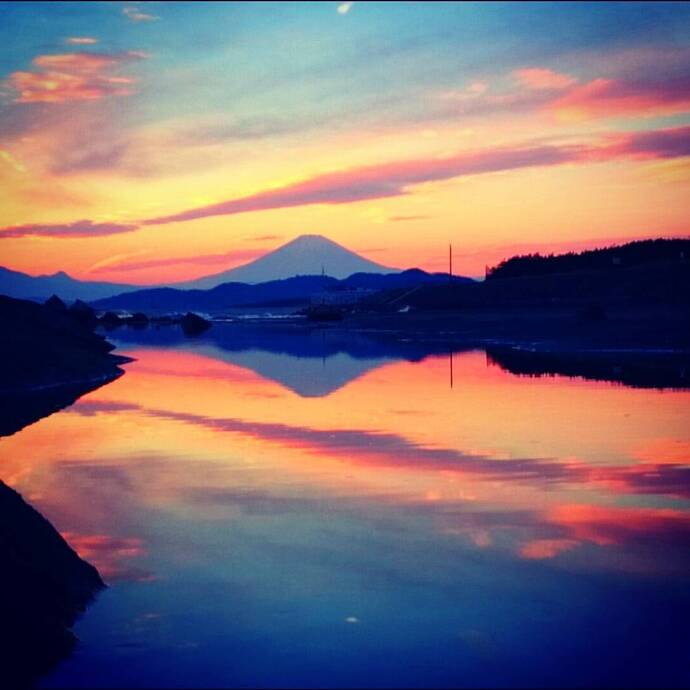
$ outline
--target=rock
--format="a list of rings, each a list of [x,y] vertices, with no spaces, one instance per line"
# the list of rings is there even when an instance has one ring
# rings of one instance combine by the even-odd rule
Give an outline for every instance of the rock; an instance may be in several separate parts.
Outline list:
[[[185,334],[189,336],[198,335],[208,330],[211,326],[211,322],[198,315],[191,312],[189,312],[181,319],[180,323]]]
[[[52,295],[43,305],[49,310],[61,313],[67,313],[67,308],[64,302],[56,295]]]
[[[118,366],[128,359],[109,353],[114,348],[104,337],[86,328],[67,312],[61,313],[54,308],[28,301],[0,296],[0,415],[0,435],[10,433],[50,412],[62,400],[94,388],[121,375],[123,371]]]
[[[67,310],[69,314],[85,327],[92,329],[95,327],[98,321],[95,312],[92,307],[78,298]]]
[[[327,322],[342,321],[344,317],[344,313],[343,310],[337,307],[329,305],[315,305],[306,310],[307,320],[319,322]]]
[[[115,329],[123,324],[123,319],[115,313],[108,311],[100,317],[99,322],[102,325],[108,330]]]
[[[146,328],[149,324],[149,317],[145,314],[141,312],[135,312],[132,316],[126,319],[126,323],[130,326],[136,328]]]
[[[22,499],[18,493],[0,481],[0,610],[2,614],[0,625],[0,644],[2,663],[0,667],[0,687],[28,687],[72,650],[76,639],[69,629],[97,592],[105,586],[96,569],[78,556],[48,521]]]

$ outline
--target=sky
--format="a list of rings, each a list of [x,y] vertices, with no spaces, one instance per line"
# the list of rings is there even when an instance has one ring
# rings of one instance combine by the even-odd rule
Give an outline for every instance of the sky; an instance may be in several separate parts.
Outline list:
[[[446,270],[448,243],[453,245],[455,271],[481,277],[486,267],[517,253],[567,251],[649,237],[687,237],[690,205],[690,3],[537,3],[295,2],[266,3],[142,2],[46,3],[0,2],[0,265],[35,275],[63,270],[80,279],[155,284],[193,279],[245,263],[302,234],[321,234],[385,266]]]

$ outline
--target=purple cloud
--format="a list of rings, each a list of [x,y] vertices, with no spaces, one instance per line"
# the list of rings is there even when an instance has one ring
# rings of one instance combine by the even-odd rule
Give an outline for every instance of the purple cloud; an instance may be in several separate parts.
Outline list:
[[[81,220],[70,223],[56,224],[29,224],[7,227],[0,229],[0,239],[31,237],[77,238],[98,237],[134,231],[138,226],[133,224],[111,223],[99,223],[88,220]]]

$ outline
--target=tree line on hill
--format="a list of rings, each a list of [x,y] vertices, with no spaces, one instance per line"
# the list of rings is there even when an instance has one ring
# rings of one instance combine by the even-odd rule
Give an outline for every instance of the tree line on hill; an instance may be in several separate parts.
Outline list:
[[[515,256],[501,262],[496,266],[487,270],[486,281],[498,279],[592,271],[612,271],[619,267],[630,267],[645,264],[665,262],[686,263],[690,260],[690,239],[655,239],[630,242],[623,245],[556,255],[542,255],[538,253]]]

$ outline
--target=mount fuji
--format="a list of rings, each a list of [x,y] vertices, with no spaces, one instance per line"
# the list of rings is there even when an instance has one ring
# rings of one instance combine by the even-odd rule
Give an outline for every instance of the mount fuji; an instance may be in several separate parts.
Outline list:
[[[355,273],[397,273],[400,269],[387,267],[371,261],[320,235],[302,235],[251,262],[229,270],[190,281],[175,284],[170,286],[180,289],[210,289],[227,282],[237,282],[253,284],[307,275],[324,275],[339,279],[344,279]]]

